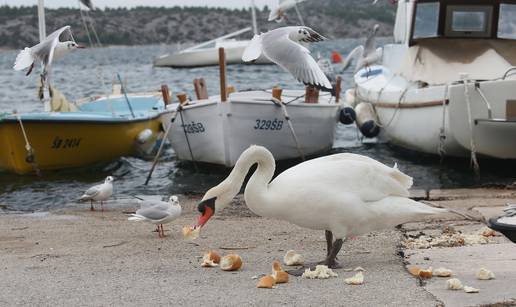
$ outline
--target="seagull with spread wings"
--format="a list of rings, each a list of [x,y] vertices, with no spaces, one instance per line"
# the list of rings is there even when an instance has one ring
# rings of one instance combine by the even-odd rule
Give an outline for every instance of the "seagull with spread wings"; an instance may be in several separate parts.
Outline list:
[[[19,71],[28,68],[27,76],[31,73],[34,67],[35,62],[41,62],[43,65],[43,70],[42,75],[46,76],[54,59],[60,58],[72,51],[76,50],[78,48],[84,48],[84,47],[76,43],[73,39],[71,32],[70,26],[64,26],[51,34],[45,39],[33,47],[27,47],[20,51],[16,58],[13,69]],[[59,38],[64,32],[68,32],[72,40],[60,42]]]
[[[281,67],[290,73],[299,81],[317,88],[331,90],[332,86],[330,82],[315,60],[311,55],[308,49],[300,44],[302,42],[308,43],[313,42],[319,42],[327,39],[310,28],[301,26],[292,26],[290,27],[283,27],[255,36],[245,50],[242,57],[243,62],[251,62],[257,59],[263,53],[267,58]]]

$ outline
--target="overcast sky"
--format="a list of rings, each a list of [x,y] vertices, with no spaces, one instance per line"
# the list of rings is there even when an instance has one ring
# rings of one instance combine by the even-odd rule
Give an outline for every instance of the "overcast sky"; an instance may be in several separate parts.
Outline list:
[[[211,0],[92,0],[95,5],[102,8],[106,6],[113,7],[123,7],[146,6],[212,6],[235,8],[240,8],[249,6],[251,2],[250,0],[217,0],[219,1]],[[45,7],[77,7],[78,0],[45,0]],[[4,4],[12,6],[31,6],[37,4],[37,0],[0,0],[0,4]],[[277,2],[277,0],[255,0],[256,6],[261,7],[265,5],[271,6],[272,4]]]

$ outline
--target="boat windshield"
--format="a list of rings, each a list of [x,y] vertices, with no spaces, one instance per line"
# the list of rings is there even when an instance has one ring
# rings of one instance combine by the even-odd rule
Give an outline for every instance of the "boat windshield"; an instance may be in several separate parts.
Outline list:
[[[516,4],[500,4],[500,14],[499,21],[498,36],[499,38],[512,39],[516,39]]]
[[[424,38],[433,37],[437,36],[438,31],[438,27],[440,4],[437,2],[430,2],[428,3],[422,3],[417,5],[416,15],[415,16],[414,31],[413,38]]]

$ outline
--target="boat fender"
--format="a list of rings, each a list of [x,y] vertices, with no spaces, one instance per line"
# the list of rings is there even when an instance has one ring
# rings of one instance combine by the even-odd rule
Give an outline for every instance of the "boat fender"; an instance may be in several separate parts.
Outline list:
[[[356,122],[357,126],[363,135],[368,138],[372,138],[377,137],[380,131],[380,127],[376,121],[376,115],[374,110],[371,104],[362,102],[357,105],[355,109],[356,115]]]
[[[151,138],[153,134],[152,130],[147,128],[148,129],[145,129],[139,133],[136,139],[137,143],[142,144],[144,144],[148,142]]]
[[[339,119],[341,123],[345,125],[349,125],[355,122],[356,118],[356,114],[355,110],[351,107],[346,105],[340,110]]]

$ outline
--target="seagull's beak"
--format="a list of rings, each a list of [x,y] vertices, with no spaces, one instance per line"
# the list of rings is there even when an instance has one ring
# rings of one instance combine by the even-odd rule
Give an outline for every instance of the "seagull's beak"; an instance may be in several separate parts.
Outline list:
[[[86,47],[84,45],[78,44],[77,43],[76,48],[81,49],[85,49]]]
[[[207,222],[213,215],[215,211],[215,202],[216,198],[212,198],[201,202],[198,206],[198,210],[201,214],[198,218],[197,227],[203,227]]]

